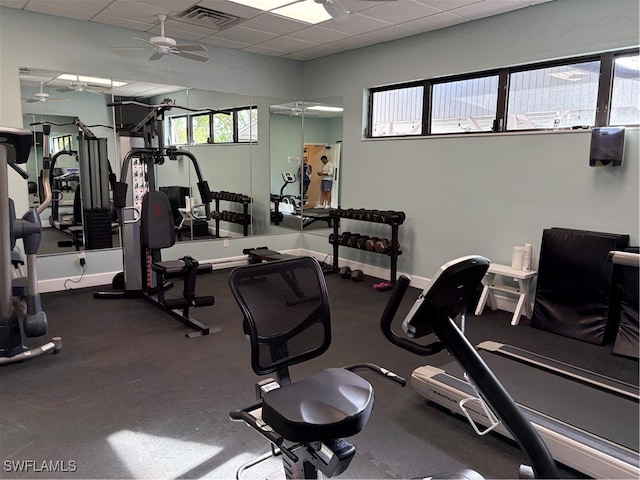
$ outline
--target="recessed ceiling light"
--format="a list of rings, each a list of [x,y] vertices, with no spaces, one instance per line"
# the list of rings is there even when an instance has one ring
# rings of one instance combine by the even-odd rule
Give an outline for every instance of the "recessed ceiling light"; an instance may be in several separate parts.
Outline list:
[[[113,80],[105,78],[98,77],[82,76],[83,75],[62,74],[56,78],[60,80],[77,81],[97,85],[102,85],[110,87],[119,87],[127,84],[126,83]]]
[[[313,24],[323,22],[332,18],[321,4],[319,4],[312,0],[308,0],[292,4],[273,10],[272,13],[280,15],[297,20]]]
[[[269,11],[289,4],[297,0],[229,0],[235,3],[266,11]]]
[[[311,110],[329,112],[342,112],[344,108],[340,107],[318,105],[314,106],[306,107],[306,110]]]

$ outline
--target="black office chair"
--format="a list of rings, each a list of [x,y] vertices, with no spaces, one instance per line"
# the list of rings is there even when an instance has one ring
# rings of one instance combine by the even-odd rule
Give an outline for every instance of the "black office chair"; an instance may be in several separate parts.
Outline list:
[[[293,258],[238,267],[231,273],[229,281],[232,292],[244,315],[243,327],[251,343],[251,366],[257,375],[276,374],[277,380],[271,379],[258,382],[256,391],[259,402],[241,410],[230,412],[231,419],[247,423],[272,443],[272,452],[242,466],[238,471],[238,479],[244,470],[274,455],[282,454],[286,478],[317,478],[318,470],[328,478],[346,471],[356,449],[342,438],[355,435],[363,429],[372,411],[374,395],[372,386],[352,371],[370,369],[404,386],[404,380],[391,372],[371,364],[361,364],[327,369],[294,383],[290,380],[289,367],[319,356],[327,350],[331,341],[330,314],[326,283],[319,263],[309,256]]]

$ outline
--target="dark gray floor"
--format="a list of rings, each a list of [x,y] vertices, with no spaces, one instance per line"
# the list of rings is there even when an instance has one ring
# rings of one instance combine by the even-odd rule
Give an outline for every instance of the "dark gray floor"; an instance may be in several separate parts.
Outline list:
[[[248,345],[242,334],[241,314],[228,290],[226,270],[199,277],[199,293],[216,295],[216,305],[194,310],[194,316],[210,325],[223,327],[219,334],[192,339],[185,338],[186,326],[143,300],[93,300],[94,289],[67,291],[43,295],[43,304],[49,316],[49,336],[63,336],[62,353],[0,368],[0,456],[3,462],[0,478],[233,478],[238,465],[269,448],[249,427],[228,420],[228,411],[253,403],[255,376],[250,368]],[[465,467],[474,468],[488,478],[515,478],[524,457],[513,444],[498,436],[477,437],[466,422],[429,404],[408,387],[403,389],[374,376],[367,376],[374,386],[376,395],[375,409],[364,431],[351,439],[358,451],[348,471],[340,478],[408,478]],[[408,378],[414,368],[426,363],[441,365],[450,361],[445,352],[424,360],[388,344],[377,326],[390,292],[379,293],[371,289],[374,278],[358,284],[331,274],[327,278],[332,308],[333,343],[326,355],[291,370],[295,380],[321,368],[360,362],[375,362]],[[468,335],[474,344],[487,339],[513,344],[637,384],[639,362],[611,355],[611,346],[595,346],[530,328],[527,321],[510,327],[510,313],[485,311],[484,316],[467,318]],[[274,460],[246,478],[257,478],[280,468]],[[15,471],[21,461],[31,461],[28,472]],[[562,477],[576,478],[578,473],[563,469]],[[418,291],[408,297],[401,308],[407,309]]]

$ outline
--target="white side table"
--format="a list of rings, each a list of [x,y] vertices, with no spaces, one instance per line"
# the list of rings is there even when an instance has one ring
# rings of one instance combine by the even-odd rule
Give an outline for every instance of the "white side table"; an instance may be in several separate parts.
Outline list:
[[[491,310],[497,310],[497,305],[494,293],[496,291],[516,295],[518,298],[511,324],[516,326],[519,322],[523,307],[526,318],[531,318],[532,312],[532,308],[530,298],[530,293],[531,283],[538,273],[535,271],[523,271],[514,269],[509,266],[497,264],[491,264],[483,281],[484,287],[474,315],[480,315],[488,301]],[[518,282],[518,288],[494,283],[496,275],[512,278]]]

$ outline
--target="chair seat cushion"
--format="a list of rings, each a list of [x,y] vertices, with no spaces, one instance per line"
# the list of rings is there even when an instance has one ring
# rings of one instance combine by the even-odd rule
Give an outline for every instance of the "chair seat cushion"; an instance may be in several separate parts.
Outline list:
[[[326,369],[305,379],[268,392],[263,396],[262,419],[276,432],[287,440],[304,443],[352,436],[360,432],[368,420],[373,407],[373,388],[368,382],[350,371],[340,368]]]

